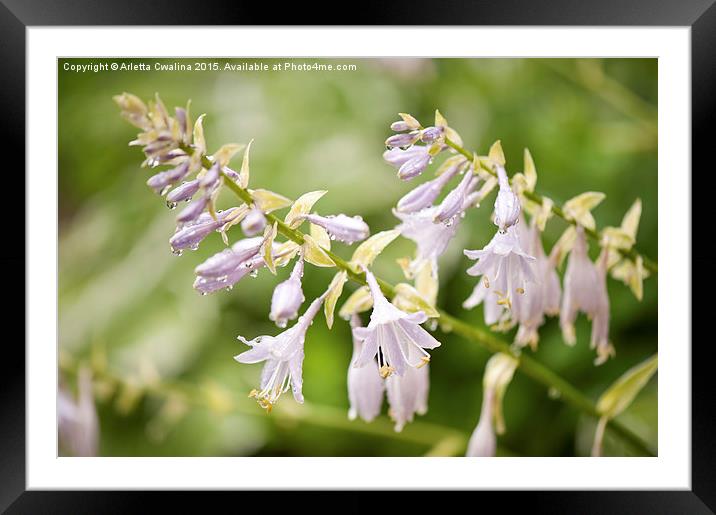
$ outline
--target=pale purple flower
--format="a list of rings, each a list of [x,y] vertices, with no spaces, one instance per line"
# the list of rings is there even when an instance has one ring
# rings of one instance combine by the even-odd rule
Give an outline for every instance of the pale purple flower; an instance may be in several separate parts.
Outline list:
[[[98,455],[99,439],[99,424],[94,399],[91,370],[85,367],[81,367],[78,374],[78,393],[76,401],[63,385],[58,390],[57,406],[58,426],[58,437],[60,447],[74,456],[94,456]]]
[[[185,178],[189,172],[189,162],[188,160],[173,168],[154,175],[147,180],[147,185],[160,195],[165,195],[173,184]]]
[[[511,190],[505,169],[501,166],[497,166],[497,171],[499,188],[494,207],[494,211],[495,215],[494,222],[499,228],[501,232],[504,232],[510,227],[518,222],[521,208],[518,196]]]
[[[463,163],[458,163],[447,170],[439,176],[416,187],[400,199],[397,205],[397,211],[404,213],[412,213],[431,206],[434,201],[440,194],[445,185],[456,175]]]
[[[493,427],[494,405],[494,390],[488,389],[484,391],[483,399],[479,421],[469,441],[466,456],[471,457],[494,457],[496,453],[496,435]]]
[[[578,225],[576,239],[569,256],[564,278],[564,289],[560,319],[560,323],[565,341],[572,346],[576,341],[574,325],[578,312],[584,313],[592,320],[591,347],[596,348],[598,356],[595,363],[600,364],[614,354],[614,349],[609,340],[609,301],[606,282],[606,273],[608,253],[603,249],[596,266],[589,258],[587,242],[583,228]]]
[[[437,271],[437,260],[446,250],[450,241],[456,234],[461,217],[457,217],[447,223],[435,223],[434,219],[440,206],[433,206],[414,213],[401,213],[394,210],[393,214],[403,222],[396,227],[402,236],[415,242],[417,247],[416,257],[411,263],[410,268],[414,271],[419,270],[425,262],[430,262],[433,270]]]
[[[467,200],[468,196],[476,187],[480,180],[475,176],[470,168],[464,172],[464,176],[460,182],[454,189],[449,192],[440,204],[434,219],[435,222],[445,223],[453,220],[464,213],[466,208],[469,204]]]
[[[377,361],[372,359],[362,367],[353,366],[365,344],[353,335],[353,353],[347,376],[348,395],[350,404],[348,419],[353,420],[359,417],[366,422],[370,422],[380,413],[381,409],[385,384],[380,375]],[[354,313],[351,318],[351,326],[354,330],[360,327],[360,317]]]
[[[414,144],[420,137],[420,132],[411,132],[409,133],[405,133],[397,134],[393,135],[386,139],[385,144],[388,147],[407,147]]]
[[[296,318],[300,307],[305,299],[302,289],[301,280],[303,275],[304,267],[303,259],[299,257],[288,279],[277,285],[273,291],[269,319],[275,322],[279,328],[285,328],[288,320]]]
[[[402,431],[406,423],[412,422],[415,414],[424,415],[427,411],[427,407],[429,387],[429,365],[419,368],[408,367],[403,375],[392,375],[386,378],[386,390],[389,406],[388,414],[395,423],[394,429],[398,432]]]
[[[541,234],[534,220],[528,229],[523,223],[517,224],[521,242],[526,251],[535,257],[535,270],[539,281],[529,287],[523,296],[516,297],[513,306],[513,319],[520,324],[514,341],[520,346],[530,345],[534,350],[539,340],[538,328],[544,323],[544,315],[555,315],[559,313],[561,290],[558,275],[556,271],[555,260],[545,255],[541,240]]]
[[[480,304],[483,303],[484,320],[487,325],[492,325],[505,320],[504,315],[508,315],[503,304],[499,304],[499,298],[492,289],[488,288],[484,279],[480,278],[469,297],[463,303],[464,309],[471,309]]]
[[[227,249],[215,254],[199,265],[195,269],[195,274],[205,277],[221,277],[227,275],[235,269],[241,264],[249,260],[257,255],[263,242],[263,237],[255,237],[240,240]]]
[[[218,230],[238,212],[238,208],[234,207],[216,213],[216,219],[212,218],[210,214],[206,213],[202,213],[192,220],[179,227],[169,241],[173,253],[180,255],[182,251],[188,248],[195,250],[198,248],[200,242],[213,231]]]
[[[262,256],[257,255],[240,264],[226,275],[218,277],[208,276],[197,276],[194,282],[193,286],[200,294],[205,295],[215,292],[222,289],[231,290],[233,286],[247,275],[255,276],[259,269],[265,266],[266,264]]]
[[[191,199],[198,190],[200,186],[198,178],[193,180],[186,182],[178,186],[168,193],[166,199],[168,203],[173,203],[175,204],[179,202]]]
[[[384,152],[383,156],[386,161],[393,166],[398,169],[398,177],[404,180],[409,180],[421,174],[432,160],[428,147],[419,145],[415,145],[405,150],[398,148],[393,148]]]
[[[267,222],[264,213],[259,208],[255,207],[249,211],[241,223],[242,230],[246,236],[253,236],[264,231]]]
[[[302,367],[304,356],[304,345],[306,333],[314,318],[320,308],[325,296],[324,294],[314,300],[306,311],[298,320],[295,325],[276,336],[260,336],[249,341],[239,335],[237,339],[253,348],[238,355],[234,359],[241,363],[251,364],[265,361],[258,390],[253,390],[249,395],[255,398],[260,406],[270,412],[282,393],[291,388],[295,399],[298,403],[303,403],[302,384]]]
[[[381,375],[386,378],[393,372],[399,375],[403,375],[407,368],[423,366],[429,362],[431,356],[423,349],[432,349],[440,346],[440,342],[419,325],[426,321],[427,317],[424,312],[420,311],[410,314],[403,312],[388,301],[383,294],[373,274],[366,269],[366,277],[373,301],[373,310],[371,314],[369,325],[365,328],[355,328],[354,335],[365,344],[354,366],[359,367],[364,366],[378,354]]]
[[[199,198],[194,200],[186,207],[181,211],[177,217],[177,223],[184,223],[192,221],[199,217],[206,207],[209,201],[209,196],[203,196]]]
[[[477,263],[467,270],[468,275],[481,276],[486,288],[492,289],[499,298],[498,303],[510,308],[515,294],[521,295],[525,294],[526,284],[536,282],[536,277],[533,268],[534,258],[523,251],[520,245],[516,230],[512,229],[504,232],[498,231],[485,248],[481,250],[464,250],[464,254],[471,259],[478,259]]]
[[[406,131],[410,129],[410,127],[406,121],[402,120],[398,120],[400,121],[393,122],[390,127],[394,132],[402,132]]]
[[[435,126],[431,126],[424,129],[420,132],[420,139],[425,143],[429,144],[434,142],[439,139],[444,135],[445,131],[445,127],[440,126],[440,127]]]
[[[201,187],[207,190],[213,189],[217,185],[220,178],[220,169],[219,164],[220,163],[216,162],[209,168],[205,174],[201,177],[200,182]]]
[[[370,233],[369,227],[360,216],[351,217],[344,214],[333,215],[324,217],[316,214],[308,214],[302,217],[308,221],[325,229],[331,239],[338,240],[343,242],[349,244],[366,239]]]

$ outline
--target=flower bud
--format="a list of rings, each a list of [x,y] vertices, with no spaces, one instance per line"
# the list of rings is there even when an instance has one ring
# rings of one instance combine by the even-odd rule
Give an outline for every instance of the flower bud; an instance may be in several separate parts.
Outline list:
[[[198,190],[200,185],[199,184],[199,180],[196,179],[191,181],[186,182],[175,188],[167,194],[166,200],[171,203],[175,203],[191,199]]]
[[[434,219],[434,222],[445,222],[452,219],[464,210],[467,195],[469,194],[471,187],[477,184],[473,180],[474,176],[470,168],[464,174],[463,178],[458,185],[452,190],[448,194],[442,202]]]
[[[302,291],[301,282],[304,266],[303,259],[299,257],[288,279],[275,287],[272,297],[269,319],[275,322],[278,327],[282,328],[286,327],[288,321],[297,317],[298,311],[305,298]]]
[[[393,122],[390,127],[394,132],[402,132],[406,131],[410,129],[409,125],[408,125],[405,121],[401,120],[399,121]]]
[[[403,180],[409,180],[420,175],[431,162],[432,158],[428,152],[426,147],[418,147],[426,149],[425,151],[417,155],[406,162],[398,169],[398,177]]]
[[[410,132],[412,133],[406,133],[396,134],[390,137],[385,141],[385,145],[389,147],[406,147],[411,145],[417,141],[421,133],[415,132],[416,133]]]
[[[182,223],[189,222],[196,219],[202,212],[208,204],[209,198],[205,196],[191,202],[187,207],[183,209],[177,217],[177,222]]]
[[[521,208],[519,199],[510,188],[505,169],[501,166],[497,166],[499,189],[494,208],[495,217],[494,222],[503,233],[509,227],[518,222]]]
[[[445,131],[445,127],[428,127],[420,132],[420,139],[424,142],[430,144],[442,137]]]
[[[253,208],[246,216],[241,223],[242,230],[246,236],[253,236],[262,232],[266,225],[266,218],[263,212],[257,208]]]
[[[404,213],[410,213],[415,212],[430,206],[439,195],[446,184],[452,179],[460,168],[455,166],[436,178],[426,182],[417,187],[400,199],[397,205],[397,210]]]
[[[202,178],[201,177],[200,183],[201,187],[207,190],[210,189],[218,183],[220,175],[219,172],[219,162],[213,164]]]
[[[369,227],[360,216],[350,217],[344,214],[324,217],[319,215],[312,214],[304,215],[304,219],[316,225],[323,227],[329,235],[331,239],[336,239],[348,244],[363,240],[369,236]]]
[[[163,194],[167,191],[168,187],[174,183],[184,178],[189,172],[189,162],[185,161],[176,167],[172,169],[158,173],[151,177],[147,181],[147,185],[158,193]]]
[[[242,263],[248,261],[258,253],[263,241],[263,237],[255,237],[240,240],[229,249],[226,249],[212,256],[195,268],[195,274],[206,277],[219,277],[227,275]]]

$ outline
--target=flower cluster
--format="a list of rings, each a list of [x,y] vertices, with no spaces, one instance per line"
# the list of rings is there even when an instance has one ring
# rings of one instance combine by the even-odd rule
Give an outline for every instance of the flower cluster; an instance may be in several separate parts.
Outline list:
[[[363,284],[343,303],[338,315],[350,322],[353,350],[347,374],[349,418],[369,422],[379,416],[385,395],[397,432],[417,414],[425,414],[428,405],[430,351],[442,345],[423,325],[434,331],[441,313],[436,306],[439,281],[439,263],[467,213],[497,188],[493,209],[494,236],[480,249],[463,251],[475,263],[466,270],[479,281],[463,305],[467,309],[483,304],[485,322],[495,330],[506,331],[516,326],[514,355],[499,353],[489,360],[485,372],[481,416],[466,453],[471,456],[493,456],[496,448],[496,434],[503,433],[502,399],[518,363],[516,357],[520,347],[537,348],[540,328],[549,316],[558,317],[565,341],[572,346],[576,340],[574,322],[580,311],[592,320],[591,346],[597,351],[597,365],[615,354],[609,336],[608,273],[625,283],[641,298],[641,282],[647,275],[642,260],[625,257],[635,242],[641,208],[638,200],[625,216],[620,228],[608,227],[597,233],[592,211],[605,196],[592,191],[576,196],[557,211],[551,199],[534,194],[538,174],[529,151],[525,150],[523,171],[509,177],[500,141],[495,142],[484,157],[464,150],[460,136],[436,110],[434,124],[425,128],[414,116],[404,113],[390,127],[395,133],[386,140],[385,161],[396,169],[400,180],[411,181],[425,173],[439,154],[449,154],[430,178],[401,197],[392,211],[400,222],[394,229],[373,234],[360,216],[316,213],[314,207],[326,191],[310,191],[292,200],[270,190],[249,188],[249,154],[251,145],[228,144],[209,155],[203,129],[203,114],[192,124],[188,105],[169,114],[159,97],[147,105],[127,92],[114,98],[125,118],[143,131],[129,144],[143,147],[145,167],[160,168],[146,183],[173,208],[180,202],[189,202],[176,217],[177,227],[169,242],[174,254],[196,249],[210,233],[219,232],[226,247],[195,267],[194,288],[203,295],[231,288],[247,275],[256,276],[264,267],[276,276],[278,268],[294,263],[287,278],[274,288],[267,317],[282,330],[279,334],[237,339],[251,348],[234,357],[242,364],[264,363],[259,386],[249,394],[268,412],[290,388],[297,403],[304,403],[302,372],[307,332],[322,306],[328,328],[333,326],[335,307],[349,278]],[[407,281],[392,287],[376,278],[371,270],[374,259],[399,235],[415,242],[415,255],[398,260]],[[298,316],[306,299],[302,283],[306,264],[338,269],[324,292]],[[556,212],[570,224],[548,255],[541,239],[547,223]],[[238,205],[217,209],[218,192],[226,185],[240,200]],[[344,260],[330,250],[334,240],[349,245],[360,242],[349,260]],[[588,255],[587,235],[597,238],[602,249],[595,264]],[[244,150],[239,172],[229,167],[234,156]],[[230,243],[229,228],[239,225],[243,236]],[[369,322],[364,326],[360,314],[372,309]],[[562,284],[557,270],[568,259]],[[289,211],[281,218],[275,213],[285,208]],[[307,223],[308,233],[299,230]]]

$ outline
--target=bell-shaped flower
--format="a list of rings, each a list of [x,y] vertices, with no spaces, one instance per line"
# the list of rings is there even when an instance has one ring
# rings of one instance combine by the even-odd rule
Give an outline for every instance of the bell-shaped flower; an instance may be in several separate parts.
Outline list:
[[[254,236],[264,231],[267,222],[265,214],[259,208],[255,207],[249,211],[241,223],[241,228],[245,235],[249,237]]]
[[[422,415],[427,412],[427,407],[429,387],[429,365],[419,368],[408,367],[403,375],[392,375],[386,378],[386,390],[389,407],[388,413],[395,424],[394,429],[398,432],[402,431],[406,423],[412,422],[415,414]]]
[[[513,319],[520,324],[514,342],[519,346],[529,345],[534,351],[539,340],[538,328],[544,323],[545,315],[553,316],[559,313],[561,293],[559,277],[556,271],[556,259],[545,255],[541,240],[541,234],[534,218],[529,228],[523,223],[517,224],[521,242],[526,251],[535,257],[535,270],[539,281],[530,286],[523,296],[517,297],[513,307]]]
[[[74,456],[94,456],[98,455],[99,433],[99,425],[94,398],[91,372],[88,368],[84,367],[79,370],[78,377],[78,394],[76,400],[63,385],[59,387],[57,400],[58,436],[60,448]]]
[[[304,219],[325,229],[331,239],[340,241],[349,244],[366,239],[370,233],[369,227],[360,216],[351,217],[344,214],[333,215],[324,217],[316,214],[308,214],[303,216]]]
[[[437,260],[446,250],[449,243],[456,234],[461,217],[456,217],[449,222],[441,223],[433,222],[440,206],[434,206],[412,213],[404,213],[394,210],[393,214],[403,222],[396,227],[402,236],[415,242],[417,247],[416,258],[410,263],[410,269],[414,272],[420,269],[425,262],[432,263],[433,270],[437,270]]]
[[[384,152],[383,157],[386,162],[398,169],[398,177],[404,180],[408,180],[420,175],[431,162],[432,157],[427,146],[415,145],[405,150],[396,147]]]
[[[535,258],[522,250],[515,228],[504,231],[498,231],[488,245],[483,250],[464,250],[464,254],[471,259],[478,259],[477,263],[467,270],[468,275],[481,276],[486,288],[491,289],[499,297],[498,303],[511,309],[514,294],[524,295],[527,283],[536,283],[536,277],[533,268]]]
[[[270,412],[280,396],[290,388],[296,401],[300,403],[304,401],[302,390],[302,367],[304,356],[304,345],[306,333],[314,318],[318,312],[324,299],[325,294],[314,300],[306,311],[298,320],[295,325],[276,336],[260,336],[248,341],[242,335],[236,338],[252,348],[238,355],[234,359],[240,363],[251,364],[266,361],[261,376],[259,389],[252,390],[250,396],[255,398],[259,406]]]
[[[485,285],[490,283],[481,277],[478,281],[471,294],[462,304],[465,309],[471,309],[480,304],[483,304],[484,320],[488,326],[504,321],[509,315],[504,304],[499,303],[500,298],[493,291]]]
[[[204,195],[190,202],[189,205],[182,210],[177,217],[177,222],[180,224],[187,223],[196,220],[202,213],[207,206],[210,200],[209,196]]]
[[[300,307],[305,299],[302,289],[301,280],[303,275],[304,267],[303,259],[299,257],[288,279],[277,285],[273,291],[269,319],[275,322],[279,328],[285,328],[288,320],[296,318]]]
[[[423,349],[431,349],[440,346],[440,342],[419,325],[427,320],[427,315],[421,311],[409,314],[397,308],[386,299],[372,273],[366,269],[366,278],[374,302],[369,324],[366,328],[356,328],[353,333],[364,345],[354,366],[363,367],[378,354],[381,376],[387,377],[394,372],[399,375],[403,375],[409,367],[421,367],[429,362],[431,356]]]
[[[497,165],[497,170],[498,182],[499,188],[494,207],[494,223],[498,226],[500,231],[504,232],[518,221],[521,208],[519,198],[511,189],[509,183],[504,167]]]
[[[353,353],[347,376],[348,394],[350,405],[348,417],[351,421],[359,417],[366,422],[370,422],[380,414],[385,386],[385,382],[380,376],[377,360],[372,359],[362,367],[353,366],[365,344],[353,334]],[[351,326],[353,330],[360,327],[360,317],[354,313],[351,318]]]
[[[606,277],[608,252],[604,249],[599,257],[596,265],[589,259],[587,242],[583,228],[578,225],[576,238],[569,256],[564,278],[564,289],[560,319],[560,323],[565,341],[572,346],[576,341],[574,323],[579,312],[586,314],[592,321],[591,341],[590,346],[597,350],[596,364],[601,364],[614,354],[614,349],[609,340],[609,300],[607,292]]]
[[[460,168],[459,166],[453,166],[437,177],[420,185],[412,190],[400,199],[396,207],[397,211],[404,213],[411,213],[419,211],[432,205],[435,200],[440,194],[446,184],[456,175]]]

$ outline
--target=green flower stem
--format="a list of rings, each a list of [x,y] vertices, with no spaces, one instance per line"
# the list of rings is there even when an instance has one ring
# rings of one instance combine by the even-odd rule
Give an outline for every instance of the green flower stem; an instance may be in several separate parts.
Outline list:
[[[594,403],[576,388],[548,368],[524,353],[518,354],[504,341],[488,332],[472,327],[439,308],[440,316],[439,320],[442,329],[447,332],[451,330],[465,338],[481,345],[492,352],[502,352],[515,357],[518,361],[520,370],[550,390],[558,392],[561,399],[588,415],[599,418],[599,414]],[[643,454],[653,457],[654,453],[640,437],[616,420],[612,420],[608,427],[625,439]],[[349,278],[360,285],[366,285],[365,273],[357,273],[349,263],[332,252],[326,250],[327,255],[333,260],[337,267],[347,272]],[[269,223],[276,224],[279,232],[289,239],[299,244],[304,242],[303,233],[289,227],[274,215],[270,213],[266,215]],[[240,199],[249,204],[253,202],[249,193],[224,174],[224,182]],[[395,295],[394,286],[379,278],[375,278],[385,295],[391,298]],[[211,162],[203,156],[202,163],[207,168],[212,166]],[[461,153],[469,153],[463,148]]]
[[[474,159],[475,154],[462,147],[448,138],[446,138],[444,143],[471,161]],[[641,256],[643,261],[644,268],[655,274],[658,274],[658,266],[656,262],[647,257],[642,254]],[[566,215],[559,206],[553,205],[551,210],[553,214],[573,225],[577,223]],[[634,248],[627,250],[619,248],[619,252],[625,257],[635,262],[640,255]],[[543,197],[536,193],[524,190],[523,195],[530,200],[541,205],[543,202]],[[585,234],[597,241],[601,240],[598,232],[583,226]],[[496,174],[489,166],[484,168],[491,174],[496,176]]]

